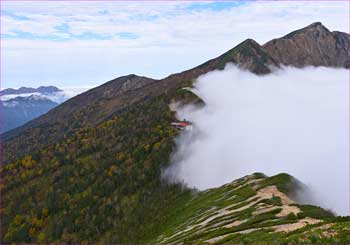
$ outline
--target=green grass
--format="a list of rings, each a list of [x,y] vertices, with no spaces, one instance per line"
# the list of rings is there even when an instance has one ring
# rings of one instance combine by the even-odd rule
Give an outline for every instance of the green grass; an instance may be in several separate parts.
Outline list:
[[[277,206],[281,206],[282,204],[281,198],[278,196],[274,196],[270,199],[264,199],[258,202],[259,203],[263,203],[268,205]]]
[[[260,187],[257,189],[261,189],[265,187],[275,185],[279,190],[280,191],[286,194],[288,194],[289,190],[293,188],[293,182],[292,184],[293,178],[293,177],[285,173],[283,173],[267,178],[260,183]]]
[[[291,187],[292,177],[286,174],[281,174],[271,177],[267,177],[261,174],[253,174],[251,176],[239,179],[232,183],[220,187],[197,193],[191,193],[186,202],[174,211],[173,220],[168,223],[164,229],[162,238],[149,240],[152,243],[174,243],[197,244],[207,243],[206,241],[217,237],[226,236],[216,243],[236,243],[283,244],[289,241],[293,243],[297,241],[302,242],[302,235],[325,223],[323,222],[313,225],[308,225],[291,233],[274,232],[273,226],[295,223],[305,215],[320,218],[324,218],[329,222],[331,218],[336,222],[348,223],[348,217],[339,217],[337,221],[329,215],[328,211],[322,209],[311,205],[306,205],[292,204],[301,208],[301,213],[297,215],[291,213],[283,217],[276,216],[282,209],[281,197],[276,196],[258,201],[257,197],[253,196],[257,194],[256,190],[273,185],[277,186],[279,190],[288,191]],[[261,208],[268,207],[275,207],[274,209],[260,214],[252,215],[262,204]],[[314,237],[310,236],[307,241],[329,241],[324,237]],[[211,219],[210,218],[220,213],[221,208],[231,212]],[[228,227],[224,227],[236,221],[242,221],[244,222],[236,226]],[[261,179],[261,181],[249,184],[247,183],[253,179]],[[257,230],[244,234],[239,233],[251,229],[257,229]],[[343,234],[337,239],[343,241],[347,239]],[[181,233],[188,227],[193,228]],[[243,209],[236,211],[235,210],[243,207]]]
[[[301,219],[307,217],[318,219],[327,219],[327,220],[335,218],[335,215],[330,211],[323,209],[320,207],[312,205],[308,205],[292,204],[297,207],[302,211],[296,215],[299,217],[297,218]]]

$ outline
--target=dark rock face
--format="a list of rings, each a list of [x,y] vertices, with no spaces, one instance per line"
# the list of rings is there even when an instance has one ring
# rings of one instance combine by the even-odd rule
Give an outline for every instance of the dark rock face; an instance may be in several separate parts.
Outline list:
[[[312,66],[342,67],[346,68],[350,68],[350,35],[346,33],[336,31],[332,32],[330,31],[319,22],[316,22],[302,29],[293,32],[281,38],[271,40],[265,44],[263,46],[274,59],[279,63],[285,65],[289,65],[297,67]]]

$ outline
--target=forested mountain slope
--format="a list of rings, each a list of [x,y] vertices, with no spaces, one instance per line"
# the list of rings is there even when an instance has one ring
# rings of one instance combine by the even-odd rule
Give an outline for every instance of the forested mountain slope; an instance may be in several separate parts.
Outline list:
[[[165,220],[165,214],[176,202],[179,197],[189,192],[178,185],[163,183],[161,179],[161,169],[167,165],[174,145],[174,139],[179,132],[170,125],[174,118],[174,112],[170,111],[169,104],[174,97],[184,101],[197,100],[194,96],[185,90],[180,89],[170,94],[151,98],[93,127],[82,127],[70,137],[66,137],[62,142],[44,147],[38,151],[5,165],[2,169],[2,219],[3,241],[7,243],[14,242],[56,242],[79,243],[83,242],[96,243],[126,243],[141,242],[148,238],[152,238]]]
[[[191,86],[195,78],[209,71],[224,68],[225,64],[231,62],[260,75],[269,73],[273,67],[279,67],[280,63],[262,46],[249,39],[228,52],[195,68],[158,80],[132,75],[120,77],[75,97],[58,106],[46,114],[28,123],[22,127],[2,135],[3,165],[1,169],[2,182],[1,186],[2,202],[1,217],[2,243],[139,243],[179,241],[191,242],[215,242],[242,242],[245,238],[233,233],[244,230],[265,227],[263,223],[267,222],[268,229],[253,230],[261,235],[261,242],[273,239],[268,230],[275,225],[300,222],[307,217],[320,220],[317,225],[332,223],[327,229],[330,234],[321,237],[322,241],[350,241],[349,236],[342,235],[349,227],[348,218],[336,218],[330,213],[318,208],[310,207],[311,214],[304,215],[308,207],[294,206],[289,202],[286,209],[301,210],[296,215],[289,214],[277,216],[284,208],[279,199],[265,197],[271,201],[258,200],[268,208],[282,209],[262,216],[252,214],[262,206],[252,202],[259,192],[260,184],[267,182],[264,187],[279,185],[281,180],[283,190],[284,179],[269,183],[269,179],[258,174],[248,178],[262,179],[255,185],[234,190],[238,183],[245,183],[247,178],[228,186],[200,193],[177,184],[171,184],[161,178],[162,169],[169,165],[170,156],[174,149],[174,140],[180,132],[170,124],[175,120],[175,114],[169,107],[170,102],[179,101],[186,103],[203,103],[200,98],[182,88]],[[185,237],[187,227],[198,226],[204,217],[197,215],[197,208],[211,216],[225,208],[232,208],[236,205],[243,205],[245,201],[253,203],[249,212],[227,213],[222,217],[217,216],[220,223],[211,222],[209,226],[193,228],[199,231]],[[221,222],[235,222],[236,217],[241,224],[230,227],[228,231]],[[283,240],[281,234],[276,237],[278,243],[290,240]],[[301,240],[303,230],[297,230]],[[202,200],[199,204],[195,200]],[[337,226],[333,232],[333,225]],[[246,239],[253,239],[250,235]]]
[[[284,65],[290,65],[301,67],[312,65],[317,66],[348,67],[350,50],[350,35],[346,33],[328,31],[322,24],[317,22],[289,34],[282,38],[273,40],[262,46],[250,38],[246,40],[227,52],[192,69],[179,73],[171,75],[163,79],[159,80],[133,75],[123,76],[110,81],[98,87],[81,94],[67,101],[48,113],[32,121],[21,127],[1,135],[2,142],[4,143],[3,162],[7,163],[26,153],[39,149],[44,146],[58,142],[81,127],[94,127],[99,123],[142,101],[168,92],[180,87],[185,83],[191,82],[200,75],[216,69],[223,69],[227,63],[232,63],[259,75],[270,73],[272,69]],[[315,48],[308,49],[309,45]]]

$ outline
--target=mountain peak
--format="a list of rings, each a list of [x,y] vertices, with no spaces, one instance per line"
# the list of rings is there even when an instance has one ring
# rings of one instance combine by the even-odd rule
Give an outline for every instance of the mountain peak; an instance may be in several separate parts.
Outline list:
[[[259,46],[261,45],[254,40],[254,39],[249,38],[245,40],[239,45],[248,45],[255,46]]]
[[[306,27],[304,28],[311,28],[320,27],[325,28],[325,26],[320,22],[315,22]]]
[[[266,74],[271,72],[269,66],[274,66],[278,67],[277,63],[266,51],[264,47],[263,47],[253,39],[246,39],[234,48],[229,51],[220,57],[220,63],[224,65],[229,62],[237,63],[240,68],[249,70],[257,74]]]
[[[177,101],[181,106],[198,103],[204,105],[202,99],[185,88],[191,86],[197,77],[211,71],[224,68],[228,62],[257,74],[271,73],[271,67],[286,64],[297,66],[318,65],[341,67],[350,49],[349,35],[345,33],[315,36],[308,33],[319,33],[322,26],[315,24],[291,38],[281,38],[263,46],[249,38],[227,52],[192,69],[158,80],[137,76],[133,74],[117,78],[72,98],[41,116],[18,128],[1,135],[2,152],[1,191],[3,200],[1,230],[2,243],[69,243],[182,244],[251,244],[350,243],[349,233],[350,225],[349,217],[335,217],[332,213],[315,206],[298,204],[294,198],[298,188],[296,179],[286,174],[279,174],[271,177],[256,173],[219,187],[199,192],[181,184],[167,183],[162,172],[171,164],[172,153],[177,144],[176,138],[183,133],[173,127],[172,122],[177,121],[176,114],[169,105]],[[9,111],[7,118],[11,127],[15,123],[13,111]],[[213,86],[221,86],[214,79]],[[18,103],[11,103],[11,107],[17,107]]]
[[[320,22],[315,22],[305,27],[292,32],[282,37],[288,39],[293,38],[298,35],[308,35],[317,38],[321,36],[325,36],[331,34],[331,32]]]
[[[331,33],[328,28],[327,28],[320,22],[315,22],[313,23],[308,26],[307,26],[301,30],[309,31],[312,30],[317,30],[322,32]]]
[[[255,49],[259,49],[263,47],[257,42],[253,39],[248,38],[248,39],[245,40],[239,44],[233,49],[232,50],[238,51],[242,51],[242,49],[250,48]]]
[[[350,35],[346,33],[329,31],[321,22],[315,22],[301,29],[292,32],[280,38],[273,39],[265,44],[263,46],[273,58],[281,64],[286,65],[291,65],[297,67],[302,67],[310,65],[315,66],[340,67],[349,67],[350,61],[348,55],[350,47]]]

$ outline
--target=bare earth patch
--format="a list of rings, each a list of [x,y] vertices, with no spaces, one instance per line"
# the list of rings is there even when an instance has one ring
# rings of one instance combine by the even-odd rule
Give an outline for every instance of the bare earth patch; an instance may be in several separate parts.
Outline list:
[[[311,224],[315,224],[320,222],[322,221],[318,219],[308,218],[309,217],[302,219],[295,223],[289,224],[285,224],[274,226],[271,228],[275,228],[275,232],[290,232],[301,228],[307,225]]]
[[[277,196],[281,198],[282,204],[286,205],[296,203],[285,194],[279,191],[275,185],[272,186],[269,186],[261,189],[258,191],[257,196],[261,197],[263,199],[269,199],[275,196]]]
[[[253,212],[252,215],[255,216],[263,213],[268,212],[277,208],[274,206],[262,206],[262,207]]]
[[[300,209],[299,208],[295,206],[283,205],[281,210],[280,213],[276,214],[277,217],[281,217],[286,216],[291,213],[292,213],[296,214],[300,212]]]
[[[224,226],[225,228],[229,228],[240,225],[241,224],[247,221],[247,219],[243,220],[238,220]]]
[[[232,234],[226,234],[224,235],[223,235],[216,237],[206,240],[207,243],[215,243],[224,238]]]

